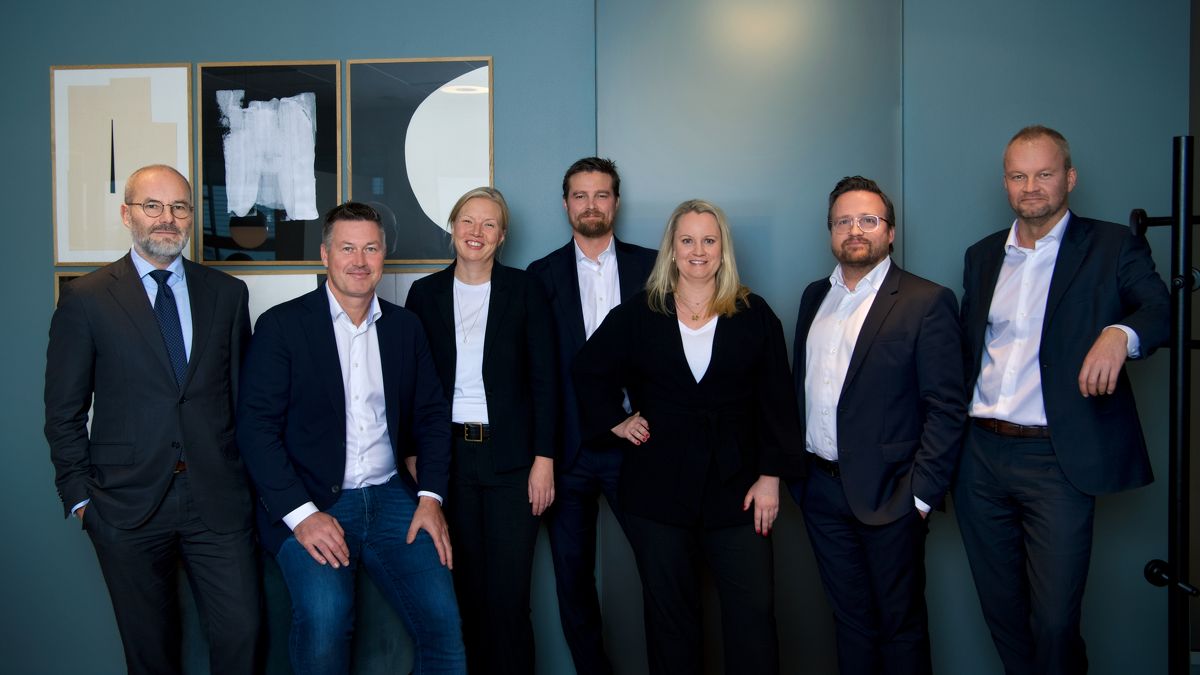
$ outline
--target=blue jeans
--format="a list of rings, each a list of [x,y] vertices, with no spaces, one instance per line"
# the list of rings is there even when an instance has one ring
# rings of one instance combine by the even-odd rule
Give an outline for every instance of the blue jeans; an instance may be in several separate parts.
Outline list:
[[[350,552],[350,565],[337,569],[317,563],[294,536],[285,540],[276,556],[292,599],[292,624],[289,645],[292,669],[298,675],[349,672],[354,616],[355,573],[360,562],[403,620],[415,644],[413,675],[466,673],[461,623],[450,571],[441,565],[431,537],[422,530],[412,544],[404,543],[416,506],[416,498],[397,477],[387,484],[343,491],[335,504],[324,512],[338,520]]]

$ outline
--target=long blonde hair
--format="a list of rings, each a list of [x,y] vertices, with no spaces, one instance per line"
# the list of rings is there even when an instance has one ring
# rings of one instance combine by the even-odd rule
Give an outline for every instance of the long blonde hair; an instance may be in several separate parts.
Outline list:
[[[678,288],[679,272],[673,256],[674,241],[680,218],[687,213],[711,214],[716,220],[721,239],[721,262],[715,276],[716,290],[706,310],[712,315],[732,316],[737,312],[739,302],[746,305],[750,289],[741,284],[737,269],[733,241],[729,225],[724,212],[714,204],[704,200],[692,199],[682,203],[675,208],[667,222],[656,261],[646,284],[649,306],[652,310],[670,315],[674,313],[674,300],[668,301]]]

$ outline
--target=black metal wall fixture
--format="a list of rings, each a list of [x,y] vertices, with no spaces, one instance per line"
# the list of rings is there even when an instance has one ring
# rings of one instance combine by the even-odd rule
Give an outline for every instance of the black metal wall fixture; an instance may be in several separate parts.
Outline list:
[[[1129,216],[1132,236],[1144,236],[1147,227],[1168,226],[1172,227],[1171,274],[1169,280],[1171,303],[1169,435],[1168,549],[1167,561],[1155,559],[1148,562],[1143,571],[1145,579],[1153,585],[1168,588],[1168,675],[1188,675],[1190,668],[1190,632],[1189,599],[1200,594],[1187,580],[1189,563],[1190,389],[1191,350],[1200,346],[1200,342],[1191,339],[1191,296],[1200,286],[1200,273],[1192,265],[1192,225],[1200,222],[1193,214],[1192,174],[1193,136],[1176,136],[1173,145],[1173,186],[1172,215],[1168,217],[1149,217],[1143,209],[1134,209]]]

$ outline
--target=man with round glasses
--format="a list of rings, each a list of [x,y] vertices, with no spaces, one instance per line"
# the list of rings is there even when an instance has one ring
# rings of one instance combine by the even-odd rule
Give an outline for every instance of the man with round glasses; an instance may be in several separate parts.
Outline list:
[[[855,175],[841,180],[830,194],[828,220],[833,255],[839,263],[830,277],[809,284],[800,303],[794,349],[794,377],[809,462],[808,477],[789,486],[801,508],[826,593],[834,612],[839,669],[842,674],[930,673],[931,665],[924,586],[924,553],[928,512],[943,502],[957,461],[966,411],[955,297],[952,291],[902,270],[888,257],[895,237],[895,208],[874,181]]]
[[[223,273],[183,259],[192,229],[192,190],[187,180],[171,166],[153,165],[136,170],[128,179],[120,215],[134,242],[128,255],[65,286],[50,326],[45,387],[45,431],[66,516],[77,516],[93,543],[113,604],[129,673],[181,673],[181,625],[176,572],[181,561],[188,574],[208,640],[210,668],[213,673],[252,673],[258,671],[256,651],[260,617],[260,585],[251,519],[251,492],[235,441],[233,415],[241,356],[250,335],[246,284]]]

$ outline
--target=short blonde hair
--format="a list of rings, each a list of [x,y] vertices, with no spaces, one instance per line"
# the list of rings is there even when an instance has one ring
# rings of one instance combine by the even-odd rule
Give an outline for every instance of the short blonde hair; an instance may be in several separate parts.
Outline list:
[[[647,282],[648,304],[652,310],[670,315],[674,313],[674,302],[668,303],[667,299],[674,294],[678,286],[679,274],[673,255],[674,242],[680,218],[687,213],[711,214],[716,221],[721,239],[721,261],[715,277],[716,291],[707,308],[710,313],[725,316],[733,316],[738,310],[738,303],[746,304],[750,289],[742,285],[738,274],[731,230],[724,212],[714,204],[704,200],[692,199],[682,203],[675,208],[668,220],[656,261]]]

